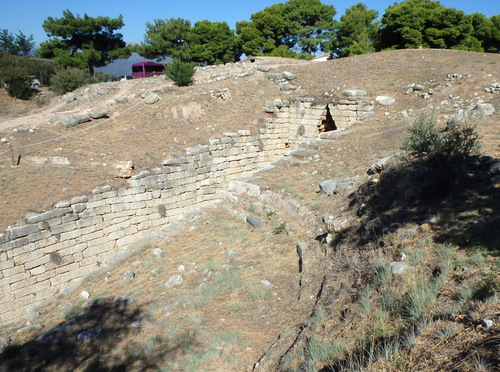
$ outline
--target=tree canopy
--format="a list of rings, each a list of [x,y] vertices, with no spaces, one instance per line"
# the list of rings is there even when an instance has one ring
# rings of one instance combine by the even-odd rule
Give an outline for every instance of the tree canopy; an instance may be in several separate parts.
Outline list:
[[[242,52],[248,55],[276,55],[302,53],[312,54],[316,52],[325,50],[325,45],[333,35],[336,23],[333,19],[336,13],[334,6],[322,4],[321,0],[290,0],[284,3],[277,3],[251,15],[251,22],[241,21],[236,24],[236,31]]]
[[[68,10],[64,10],[62,18],[47,18],[43,24],[43,28],[52,39],[41,44],[38,52],[41,57],[53,58],[58,64],[64,67],[75,67],[89,70],[93,76],[94,68],[104,66],[114,59],[128,57],[130,53],[126,46],[121,34],[114,32],[123,27],[124,23],[121,15],[117,18],[101,17],[90,17],[86,14],[82,17],[74,14]]]
[[[238,50],[235,35],[226,22],[211,22],[207,20],[203,20],[195,23],[194,27],[187,33],[186,39],[188,47],[187,52],[189,61],[199,63],[206,63],[210,65],[238,61],[241,54]]]
[[[20,30],[16,36],[12,34],[6,29],[0,29],[0,49],[1,49],[12,55],[25,56],[29,56],[33,54],[35,46],[33,39],[33,35],[28,36],[24,35]]]
[[[382,17],[378,49],[393,48],[416,48],[421,46],[427,48],[437,48],[460,49],[476,51],[482,51],[486,49],[490,51],[495,51],[495,40],[491,37],[495,32],[494,18],[489,20],[477,14],[468,16],[462,11],[452,8],[447,8],[438,1],[424,0],[407,0],[388,7]]]
[[[167,20],[155,19],[153,23],[147,23],[146,28],[147,26],[144,44],[139,48],[138,53],[148,58],[157,58],[163,56],[168,56],[174,59],[178,58],[182,60],[186,59],[186,52],[187,48],[186,37],[191,28],[191,23],[187,20],[179,18],[175,19],[171,18]]]
[[[362,3],[358,3],[346,9],[345,14],[340,17],[340,22],[338,26],[336,37],[331,40],[331,49],[334,54],[340,57],[369,53],[374,51],[377,34],[379,27],[379,23],[374,21],[378,18],[378,12],[372,9],[368,9],[366,5]]]

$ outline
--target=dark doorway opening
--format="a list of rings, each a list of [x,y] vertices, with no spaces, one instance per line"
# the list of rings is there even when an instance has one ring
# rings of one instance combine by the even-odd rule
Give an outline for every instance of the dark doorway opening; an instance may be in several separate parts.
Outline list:
[[[329,107],[330,106],[326,105],[326,117],[322,122],[319,127],[319,133],[327,132],[335,130],[337,130],[337,127],[333,118],[330,112]]]

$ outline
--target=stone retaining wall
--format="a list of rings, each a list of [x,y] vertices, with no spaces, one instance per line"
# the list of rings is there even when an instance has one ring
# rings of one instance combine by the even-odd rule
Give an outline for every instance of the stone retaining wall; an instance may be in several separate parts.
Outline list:
[[[140,172],[129,181],[129,187],[117,190],[108,185],[94,190],[89,194],[58,202],[53,208],[41,213],[27,215],[24,225],[9,228],[0,235],[0,326],[17,320],[34,308],[107,263],[108,259],[134,241],[175,221],[191,210],[212,204],[219,199],[218,190],[225,188],[231,181],[250,175],[254,172],[267,166],[304,141],[317,138],[322,124],[327,118],[328,112],[355,112],[350,108],[358,105],[338,103],[331,110],[327,104],[315,104],[309,99],[297,99],[278,110],[257,135],[251,135],[249,131],[241,130],[236,133],[225,133],[224,137],[210,140],[209,144],[186,149],[184,156],[165,160],[162,165],[154,169]]]

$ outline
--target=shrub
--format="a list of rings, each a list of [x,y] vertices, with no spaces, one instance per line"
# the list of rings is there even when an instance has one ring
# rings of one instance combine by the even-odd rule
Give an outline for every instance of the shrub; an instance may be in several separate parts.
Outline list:
[[[30,85],[30,77],[22,68],[9,66],[9,68],[0,70],[0,81],[6,85],[7,92],[10,97],[26,100],[30,98],[33,91]]]
[[[190,63],[184,62],[179,59],[175,59],[172,63],[167,65],[164,72],[166,77],[167,78],[175,82],[176,85],[181,86],[186,86],[192,84],[192,77],[195,71],[194,66]]]
[[[402,140],[402,149],[408,152],[409,158],[413,166],[419,168],[419,172],[411,172],[409,176],[411,185],[419,185],[423,197],[433,197],[445,195],[451,191],[461,172],[460,163],[480,148],[479,137],[474,126],[465,124],[449,123],[446,129],[441,130],[436,127],[436,119],[431,113],[423,112],[409,129],[409,136]]]
[[[424,111],[409,129],[409,136],[403,139],[402,148],[408,152],[412,158],[422,161],[437,159],[445,159],[450,160],[457,157],[463,159],[480,148],[479,137],[473,125],[463,125],[453,122],[449,123],[445,130],[439,130],[436,126],[436,118],[430,113]]]
[[[81,70],[72,68],[64,70],[59,70],[56,74],[52,76],[51,81],[51,85],[50,89],[58,94],[64,94],[72,91],[84,85],[85,83],[85,72]]]

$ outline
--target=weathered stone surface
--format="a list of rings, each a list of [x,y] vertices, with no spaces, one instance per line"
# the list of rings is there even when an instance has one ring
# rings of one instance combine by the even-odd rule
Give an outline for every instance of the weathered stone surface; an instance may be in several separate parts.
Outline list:
[[[124,95],[120,96],[115,99],[115,102],[122,104],[127,103],[128,101],[128,97]]]
[[[376,100],[376,102],[383,106],[389,106],[395,103],[395,99],[391,97],[385,96],[377,96],[375,100]]]
[[[290,81],[296,79],[297,77],[296,75],[287,71],[284,71],[283,74],[283,76],[285,79]]]
[[[364,90],[344,90],[342,93],[342,95],[350,97],[353,96],[366,96],[367,92]]]
[[[108,116],[108,114],[107,110],[100,108],[96,108],[92,110],[88,113],[88,114],[90,118],[95,119],[103,118]]]
[[[256,69],[257,71],[264,72],[268,72],[272,69],[270,67],[264,66],[257,66]]]
[[[264,221],[256,217],[251,215],[247,215],[246,217],[246,221],[253,227],[256,228],[260,228],[265,225]]]
[[[108,93],[108,91],[106,89],[102,88],[96,88],[95,91],[98,95],[107,95]]]
[[[183,280],[182,276],[179,274],[175,274],[166,282],[164,286],[167,288],[173,287],[175,285],[180,284]]]
[[[354,189],[356,180],[355,178],[344,178],[346,179],[334,180],[327,180],[323,182],[318,186],[320,186],[320,190],[324,192],[329,195],[333,195],[343,191]]]
[[[492,175],[496,174],[500,174],[500,161],[495,161],[497,162],[493,162],[488,165],[488,173],[492,174]]]
[[[73,115],[69,116],[60,118],[57,120],[58,124],[59,124],[66,128],[70,128],[78,125],[85,122],[91,121],[91,120],[90,116],[86,115]]]
[[[400,274],[404,273],[407,269],[407,266],[405,262],[399,262],[395,261],[390,263],[390,267],[393,274]]]
[[[100,336],[102,332],[102,328],[100,327],[93,327],[89,329],[78,334],[77,338],[79,342],[86,343],[92,341],[96,339]]]
[[[160,98],[156,93],[150,92],[151,93],[147,93],[144,98],[144,103],[149,104],[153,104],[159,101],[160,99]]]
[[[493,115],[495,113],[495,109],[493,105],[489,103],[479,103],[472,109],[471,114],[471,118],[476,119],[478,119]]]
[[[132,177],[132,173],[134,169],[134,166],[132,161],[120,161],[115,164],[115,172],[114,177],[117,178],[128,178]]]
[[[63,96],[64,100],[68,103],[72,102],[76,100],[76,97],[74,93],[68,93]]]
[[[401,154],[400,152],[395,153],[397,154],[392,154],[381,159],[371,165],[367,171],[368,174],[371,175],[375,174],[380,173],[391,163],[395,161]]]

